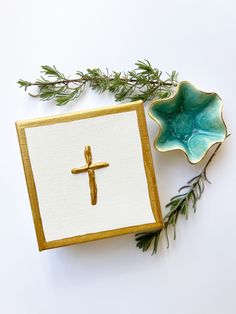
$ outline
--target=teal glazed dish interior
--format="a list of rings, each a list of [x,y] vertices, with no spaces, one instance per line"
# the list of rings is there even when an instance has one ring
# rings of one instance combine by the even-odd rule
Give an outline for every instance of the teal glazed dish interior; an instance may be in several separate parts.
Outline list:
[[[159,131],[154,143],[155,148],[162,152],[179,149],[183,151],[186,155],[190,163],[196,163],[201,161],[211,146],[224,140],[226,136],[226,127],[222,117],[222,102],[220,97],[215,93],[207,93],[196,89],[193,85],[186,81],[183,81],[179,83],[176,94],[172,97],[161,100],[153,100],[150,105],[149,110],[149,114],[152,119],[158,123],[159,127]]]

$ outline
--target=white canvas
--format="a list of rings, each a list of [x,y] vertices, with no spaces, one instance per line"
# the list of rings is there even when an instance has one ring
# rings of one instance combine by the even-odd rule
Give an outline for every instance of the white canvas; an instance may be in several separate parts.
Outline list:
[[[149,198],[148,188],[144,165],[136,111],[130,111],[69,122],[26,128],[25,130],[29,154],[35,182],[42,221],[46,241],[56,240],[91,233],[155,222]],[[75,175],[70,173],[72,168],[80,167],[85,164],[84,149],[86,145],[90,145],[92,150],[93,162],[108,162],[110,166],[95,171],[98,193],[98,200],[96,205],[91,205],[89,184],[87,172]]]

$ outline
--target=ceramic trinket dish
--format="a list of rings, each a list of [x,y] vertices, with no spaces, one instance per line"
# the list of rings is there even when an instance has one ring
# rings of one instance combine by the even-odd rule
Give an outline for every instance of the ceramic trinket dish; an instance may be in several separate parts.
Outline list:
[[[155,148],[162,152],[174,150],[182,150],[186,155],[189,162],[195,164],[202,160],[211,146],[224,140],[226,136],[226,127],[222,117],[222,99],[215,93],[208,93],[198,90],[190,83],[186,81],[183,81],[179,83],[176,94],[172,97],[161,100],[153,100],[150,105],[149,110],[149,114],[152,119],[158,123],[159,127],[159,131],[154,143]]]

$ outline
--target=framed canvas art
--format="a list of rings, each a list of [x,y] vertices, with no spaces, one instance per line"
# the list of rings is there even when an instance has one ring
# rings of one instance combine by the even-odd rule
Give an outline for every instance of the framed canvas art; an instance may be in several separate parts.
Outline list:
[[[41,250],[131,233],[151,230],[163,227],[154,170],[142,100],[131,103],[61,115],[16,122],[16,126],[30,201],[39,248]]]

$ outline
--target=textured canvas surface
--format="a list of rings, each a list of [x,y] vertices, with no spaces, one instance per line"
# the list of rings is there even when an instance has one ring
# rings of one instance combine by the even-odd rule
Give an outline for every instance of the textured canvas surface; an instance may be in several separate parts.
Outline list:
[[[42,220],[46,241],[56,240],[78,235],[155,222],[150,204],[144,167],[136,111],[122,113],[68,122],[36,127],[26,129],[26,134],[30,159],[34,176]],[[96,179],[98,191],[98,203],[93,207],[90,202],[90,193],[88,177],[87,173],[72,175],[70,169],[85,165],[84,150],[86,145],[90,145],[92,150],[93,162],[109,162],[109,167],[96,170]]]

